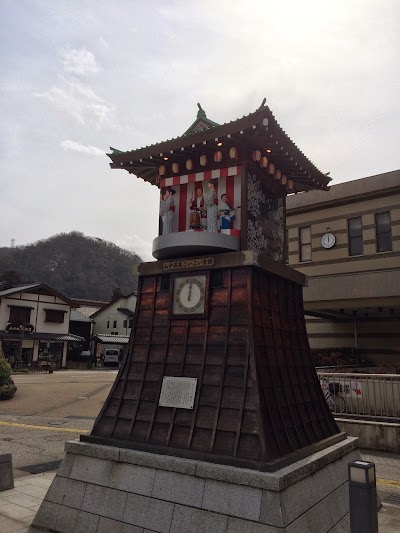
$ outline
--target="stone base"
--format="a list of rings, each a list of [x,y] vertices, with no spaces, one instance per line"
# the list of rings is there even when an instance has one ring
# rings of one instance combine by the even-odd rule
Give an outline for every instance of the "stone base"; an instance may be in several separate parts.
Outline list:
[[[138,451],[73,441],[66,443],[66,455],[33,522],[33,526],[42,530],[63,533],[75,532],[94,533],[218,533],[222,532],[237,533],[349,533],[348,462],[359,459],[355,438],[349,438],[273,473],[269,473]]]

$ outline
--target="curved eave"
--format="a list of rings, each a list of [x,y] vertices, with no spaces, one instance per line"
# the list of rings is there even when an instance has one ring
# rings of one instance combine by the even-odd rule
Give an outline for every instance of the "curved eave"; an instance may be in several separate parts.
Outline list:
[[[163,155],[169,155],[183,156],[194,148],[207,143],[216,139],[233,142],[245,140],[256,148],[265,149],[268,145],[274,149],[270,157],[274,163],[291,169],[291,178],[298,183],[297,190],[307,190],[315,188],[328,189],[328,184],[331,179],[321,172],[302,152],[279,125],[270,109],[266,106],[255,112],[236,120],[198,133],[180,137],[127,152],[106,154],[112,159],[111,168],[122,168],[152,184],[156,184],[159,166],[163,161]]]

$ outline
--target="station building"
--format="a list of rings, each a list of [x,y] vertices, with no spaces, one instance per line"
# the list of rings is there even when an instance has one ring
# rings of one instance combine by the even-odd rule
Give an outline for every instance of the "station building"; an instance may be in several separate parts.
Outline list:
[[[304,288],[304,302],[310,347],[314,351],[339,350],[381,364],[400,364],[400,170],[390,172],[331,186],[329,191],[316,190],[287,197],[287,245],[288,264],[308,276],[308,286]]]

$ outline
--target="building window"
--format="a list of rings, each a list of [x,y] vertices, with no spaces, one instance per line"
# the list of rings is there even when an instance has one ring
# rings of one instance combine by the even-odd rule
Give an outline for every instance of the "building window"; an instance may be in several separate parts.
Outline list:
[[[127,328],[127,324],[128,322],[129,321],[125,320],[123,322],[123,328],[127,329],[125,328]]]
[[[312,260],[311,237],[311,229],[310,225],[305,227],[300,227],[299,230],[300,255],[300,262],[309,262]]]
[[[110,325],[110,321],[107,321],[107,329],[109,329]]]
[[[46,312],[45,318],[45,322],[58,323],[63,323],[64,321],[64,311],[49,309],[45,309],[45,314]]]
[[[356,217],[348,219],[348,230],[349,252],[349,256],[359,255],[363,255],[363,248],[362,225],[362,221],[361,217]]]
[[[28,324],[30,323],[31,307],[13,306],[10,309],[9,322],[12,324]]]
[[[113,328],[116,328],[117,326],[117,322],[115,319],[113,322]]]
[[[391,227],[390,212],[385,212],[381,213],[375,213],[376,233],[376,246],[377,252],[381,252],[392,251],[392,240]]]
[[[286,265],[287,264],[289,263],[289,233],[287,229],[286,228],[285,235],[284,251],[283,260]]]
[[[128,327],[131,328],[133,327],[133,319],[129,319],[129,323]]]

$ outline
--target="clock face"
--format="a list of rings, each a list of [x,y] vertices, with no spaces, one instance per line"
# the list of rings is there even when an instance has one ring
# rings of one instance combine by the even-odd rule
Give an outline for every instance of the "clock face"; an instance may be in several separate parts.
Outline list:
[[[321,239],[321,244],[324,248],[328,249],[333,247],[335,245],[336,239],[335,235],[331,233],[326,233]]]
[[[205,299],[206,277],[205,275],[199,275],[195,276],[175,277],[174,283],[174,287],[172,311],[174,315],[191,315],[203,314],[205,311]]]

